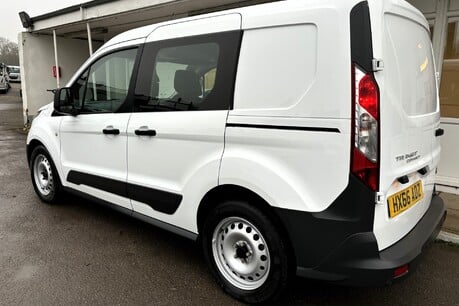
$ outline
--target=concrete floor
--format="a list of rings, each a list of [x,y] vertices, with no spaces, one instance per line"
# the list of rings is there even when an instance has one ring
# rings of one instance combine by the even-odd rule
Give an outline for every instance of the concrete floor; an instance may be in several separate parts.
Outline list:
[[[18,85],[5,96],[0,94],[0,305],[72,305],[76,304],[105,305],[234,305],[239,304],[224,294],[215,283],[207,270],[198,246],[191,242],[159,229],[79,198],[68,196],[59,205],[49,206],[41,203],[33,191],[25,156],[25,136],[22,130],[21,105],[18,98]],[[284,305],[331,304],[364,305],[459,305],[459,247],[437,242],[427,251],[418,269],[409,277],[389,287],[379,288],[348,288],[297,279],[292,285],[290,292],[277,304]]]
[[[440,195],[446,204],[448,210],[448,214],[443,227],[442,230],[449,233],[459,236],[459,195],[441,192]]]

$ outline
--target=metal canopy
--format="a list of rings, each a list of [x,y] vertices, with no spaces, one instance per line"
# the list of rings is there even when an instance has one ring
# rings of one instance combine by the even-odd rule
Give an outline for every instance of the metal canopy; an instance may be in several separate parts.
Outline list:
[[[273,2],[273,0],[203,0],[199,1],[193,0],[141,0],[137,1],[121,0],[95,0],[66,8],[31,18],[33,24],[32,33],[46,35],[53,35],[54,30],[57,36],[79,39],[88,39],[88,28],[91,30],[89,35],[92,36],[92,40],[104,42],[116,35],[130,29],[163,21],[215,11],[267,2]]]

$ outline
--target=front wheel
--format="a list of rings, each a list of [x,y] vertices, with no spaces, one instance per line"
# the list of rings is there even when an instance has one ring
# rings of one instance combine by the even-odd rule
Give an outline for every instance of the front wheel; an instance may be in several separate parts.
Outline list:
[[[202,239],[204,253],[213,275],[221,287],[232,296],[246,303],[258,303],[275,300],[286,290],[291,273],[291,262],[288,249],[281,234],[271,218],[261,210],[245,202],[235,201],[228,201],[218,206],[210,213],[203,226]]]
[[[61,191],[61,185],[58,174],[51,158],[49,154],[45,148],[40,145],[35,148],[32,152],[30,162],[31,175],[33,186],[35,191],[42,201],[50,204],[55,203]]]

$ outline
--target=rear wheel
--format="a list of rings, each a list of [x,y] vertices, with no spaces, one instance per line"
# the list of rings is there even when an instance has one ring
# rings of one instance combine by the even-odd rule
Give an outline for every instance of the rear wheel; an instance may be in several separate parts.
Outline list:
[[[238,201],[228,201],[218,206],[208,216],[203,227],[202,244],[207,261],[214,276],[221,287],[232,296],[246,303],[258,303],[275,300],[283,293],[287,286],[291,273],[288,249],[282,237],[269,216],[256,207],[251,206],[247,203]]]
[[[32,152],[30,162],[31,175],[32,181],[35,191],[42,201],[49,203],[55,203],[61,192],[61,184],[54,164],[48,152],[43,146],[39,145]]]

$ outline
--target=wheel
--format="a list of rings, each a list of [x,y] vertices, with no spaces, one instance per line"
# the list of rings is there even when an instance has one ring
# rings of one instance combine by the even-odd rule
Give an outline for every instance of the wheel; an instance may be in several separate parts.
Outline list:
[[[258,208],[241,201],[228,201],[216,207],[207,217],[203,227],[202,240],[204,254],[211,271],[217,282],[227,293],[245,303],[258,303],[276,300],[286,289],[292,272],[289,251],[282,236],[277,229],[271,218]]]
[[[54,204],[60,195],[62,189],[59,177],[54,164],[47,150],[43,146],[39,145],[32,152],[30,162],[31,175],[33,186],[35,191],[42,201],[50,204]]]

